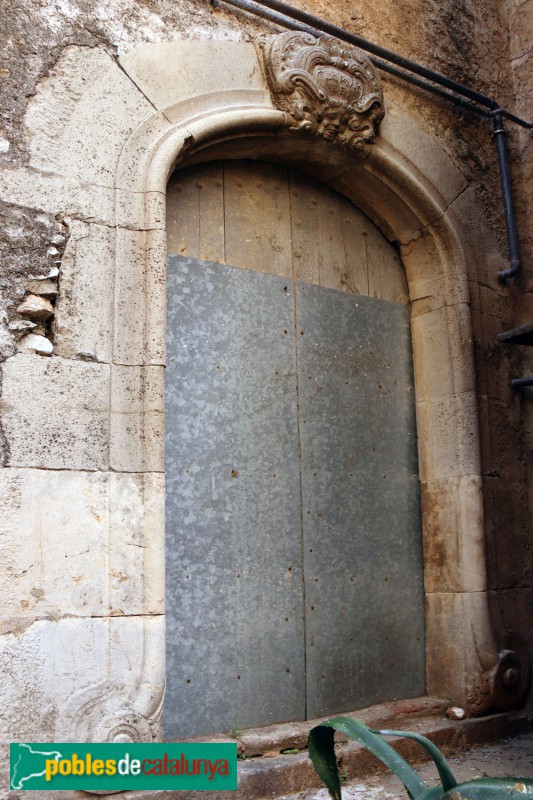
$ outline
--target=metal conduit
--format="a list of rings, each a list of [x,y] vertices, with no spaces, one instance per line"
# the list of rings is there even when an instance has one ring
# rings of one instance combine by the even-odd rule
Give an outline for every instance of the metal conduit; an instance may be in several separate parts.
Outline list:
[[[493,134],[496,146],[501,179],[507,233],[510,267],[499,272],[499,277],[502,282],[517,275],[521,268],[521,261],[517,226],[505,137],[504,117],[525,129],[533,129],[533,122],[529,122],[500,107],[497,101],[434,71],[328,22],[279,0],[221,0],[225,3],[284,27],[309,33],[314,36],[326,34],[351,44],[371,54],[370,59],[377,68],[428,91],[452,103],[486,118],[493,117]]]
[[[508,245],[510,265],[508,269],[499,272],[499,277],[502,282],[517,275],[521,268],[521,262],[519,238],[512,189],[512,185],[505,138],[506,134],[501,113],[498,109],[493,115],[493,135],[497,150],[507,230]]]

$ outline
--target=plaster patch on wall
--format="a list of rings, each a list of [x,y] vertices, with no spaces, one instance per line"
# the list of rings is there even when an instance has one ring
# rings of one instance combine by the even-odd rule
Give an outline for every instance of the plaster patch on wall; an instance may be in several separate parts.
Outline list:
[[[39,15],[45,25],[49,27],[51,31],[56,35],[67,21],[72,22],[76,20],[80,15],[80,11],[67,0],[54,0],[54,2],[49,2],[44,6],[39,9]]]

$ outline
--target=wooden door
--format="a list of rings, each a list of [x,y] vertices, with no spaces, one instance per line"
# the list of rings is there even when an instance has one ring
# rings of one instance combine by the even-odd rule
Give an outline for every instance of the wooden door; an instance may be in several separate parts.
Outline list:
[[[167,501],[167,696],[164,716],[169,739],[348,711],[392,698],[414,696],[424,692],[422,560],[408,297],[404,274],[396,253],[371,222],[344,198],[303,175],[269,164],[233,161],[209,163],[176,173],[168,189],[168,314],[166,403]]]

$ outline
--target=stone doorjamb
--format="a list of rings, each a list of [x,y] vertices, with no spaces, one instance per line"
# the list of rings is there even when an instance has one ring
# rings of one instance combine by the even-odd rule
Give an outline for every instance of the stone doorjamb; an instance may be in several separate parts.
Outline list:
[[[121,541],[110,535],[108,571],[137,570],[136,592],[113,614],[140,617],[143,631],[134,680],[122,657],[117,635],[109,628],[107,678],[72,696],[61,713],[56,740],[148,740],[161,736],[160,712],[164,686],[164,513],[160,477],[163,470],[162,412],[165,353],[165,195],[167,180],[176,166],[224,156],[281,161],[307,172],[348,197],[377,224],[389,240],[400,243],[411,299],[425,566],[428,693],[451,699],[476,714],[491,706],[492,688],[498,657],[488,613],[479,435],[466,256],[470,244],[458,221],[462,202],[476,203],[462,175],[438,144],[398,107],[386,100],[387,113],[370,155],[356,159],[323,142],[307,140],[287,132],[285,115],[274,107],[252,42],[179,41],[146,46],[120,59],[120,69],[135,86],[142,106],[135,129],[102,127],[101,147],[119,153],[113,175],[114,211],[108,225],[113,233],[114,305],[111,335],[110,471],[144,475],[142,489],[134,498],[145,509],[140,560],[128,564]],[[79,97],[69,109],[68,131],[78,137],[79,173],[88,168],[95,127],[87,123],[86,99]],[[109,113],[104,85],[92,89],[92,115]],[[120,506],[120,498],[109,515],[134,513],[134,506]],[[94,186],[112,183],[106,176],[94,180]],[[103,219],[95,200],[93,217]]]

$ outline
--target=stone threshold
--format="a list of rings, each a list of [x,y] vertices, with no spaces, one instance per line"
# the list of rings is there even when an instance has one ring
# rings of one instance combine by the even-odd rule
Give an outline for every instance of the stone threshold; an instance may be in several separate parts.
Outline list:
[[[222,734],[197,738],[189,741],[237,741],[239,754],[239,789],[235,792],[209,792],[209,800],[272,800],[322,785],[308,757],[306,746],[308,733],[320,720],[306,722],[288,723],[237,732],[232,736]],[[447,701],[428,697],[423,697],[378,705],[342,715],[354,717],[375,728],[401,729],[420,733],[428,737],[447,755],[452,755],[474,746],[518,735],[528,730],[529,724],[527,713],[521,710],[462,720],[451,720],[446,717]],[[336,734],[339,743],[337,752],[341,772],[349,781],[388,771],[385,767],[363,747]],[[130,791],[106,796],[109,800],[206,800],[206,792],[160,791]],[[407,739],[395,738],[394,747],[412,763],[429,760],[427,754],[417,743]],[[79,798],[92,796],[81,792],[74,795]]]

